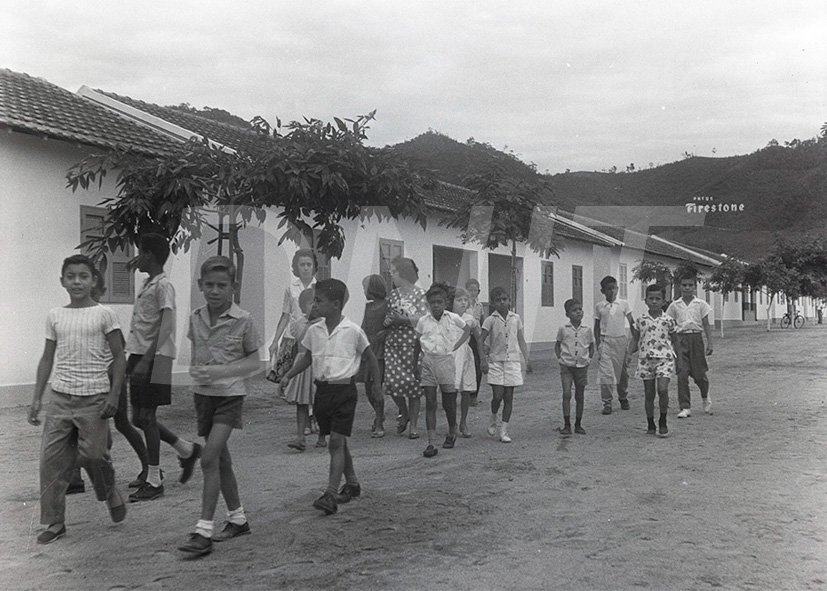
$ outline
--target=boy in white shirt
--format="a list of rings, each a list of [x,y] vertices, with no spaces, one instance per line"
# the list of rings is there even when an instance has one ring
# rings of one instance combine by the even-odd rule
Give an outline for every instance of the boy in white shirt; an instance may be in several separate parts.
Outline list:
[[[690,375],[699,387],[705,413],[712,414],[712,406],[709,390],[710,385],[707,375],[708,367],[706,356],[711,355],[713,351],[711,326],[709,322],[709,315],[712,309],[709,304],[695,296],[697,277],[692,274],[685,274],[680,279],[681,298],[672,302],[665,313],[676,321],[678,335],[677,364],[678,397],[680,409],[677,418],[688,418],[691,414],[691,406],[689,384]],[[706,347],[701,333],[702,333],[706,335]]]
[[[594,336],[599,357],[598,377],[603,405],[602,415],[612,414],[612,390],[615,385],[621,409],[626,410],[630,408],[628,400],[628,375],[627,366],[629,358],[629,339],[627,331],[627,324],[631,327],[634,323],[629,302],[617,297],[619,289],[616,278],[607,275],[600,281],[601,291],[607,300],[596,304],[594,318]]]
[[[446,286],[436,283],[425,293],[430,310],[430,314],[422,316],[417,323],[415,330],[419,335],[417,352],[424,353],[422,357],[420,383],[426,399],[426,426],[428,434],[428,444],[423,454],[426,458],[436,456],[438,451],[434,444],[436,436],[436,392],[438,387],[442,394],[442,402],[449,428],[443,447],[449,449],[454,447],[457,437],[457,403],[456,370],[454,352],[467,342],[470,335],[471,327],[455,313],[447,311],[448,293]]]
[[[570,412],[572,389],[574,384],[576,409],[575,422],[575,434],[586,434],[581,424],[584,407],[584,396],[585,388],[588,382],[588,368],[595,349],[593,332],[589,327],[582,324],[583,315],[583,308],[580,302],[574,299],[565,301],[564,310],[570,321],[558,330],[555,347],[555,351],[560,367],[563,394],[562,405],[564,420],[564,427],[559,431],[562,436],[571,436]]]

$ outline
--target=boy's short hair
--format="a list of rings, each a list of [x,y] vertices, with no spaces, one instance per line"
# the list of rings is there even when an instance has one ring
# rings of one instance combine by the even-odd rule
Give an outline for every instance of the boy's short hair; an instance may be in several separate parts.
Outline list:
[[[646,297],[650,293],[659,291],[665,299],[666,295],[666,290],[662,285],[655,283],[656,284],[651,284],[646,287]]]
[[[618,285],[617,279],[612,276],[608,275],[601,279],[600,284],[601,293],[605,291],[607,287],[613,284]]]
[[[149,233],[141,235],[138,245],[140,249],[151,253],[158,264],[164,265],[169,257],[170,248],[168,239],[163,235],[155,233]]]
[[[224,256],[215,255],[208,258],[202,263],[200,270],[200,275],[202,278],[210,272],[219,271],[225,272],[229,275],[231,282],[235,283],[236,272],[236,268],[230,259]]]
[[[300,258],[308,258],[312,260],[314,275],[318,269],[318,261],[313,250],[305,248],[304,249],[300,249],[294,254],[291,266],[293,275],[298,278],[299,276],[298,262]]]
[[[492,288],[489,295],[492,302],[502,295],[507,295],[510,300],[510,296],[505,288],[499,286]]]
[[[79,254],[75,254],[64,259],[61,269],[61,275],[62,277],[69,265],[83,265],[87,266],[91,274],[94,276],[97,269],[91,258],[86,255]]]
[[[480,284],[478,280],[474,278],[469,278],[465,283],[465,288],[468,289],[470,285],[475,285],[479,291],[480,287]]]
[[[445,284],[441,283],[434,283],[427,291],[425,295],[426,299],[430,299],[432,297],[436,295],[442,295],[447,302],[449,294],[449,289]]]
[[[313,299],[315,291],[313,287],[311,287],[303,290],[300,294],[298,300],[299,308],[303,311],[308,304],[312,304]]]
[[[576,305],[582,306],[581,302],[576,299],[568,299],[564,304],[564,308],[566,316],[568,317],[572,308]]]
[[[315,291],[330,301],[339,301],[343,308],[348,299],[348,293],[347,286],[340,280],[331,278],[318,281],[315,286]]]
[[[454,290],[454,299],[461,297],[465,297],[469,299],[470,301],[470,295],[467,290],[461,287],[456,287]]]
[[[685,280],[691,280],[697,284],[698,277],[697,273],[688,269],[679,274],[678,281],[679,284]]]

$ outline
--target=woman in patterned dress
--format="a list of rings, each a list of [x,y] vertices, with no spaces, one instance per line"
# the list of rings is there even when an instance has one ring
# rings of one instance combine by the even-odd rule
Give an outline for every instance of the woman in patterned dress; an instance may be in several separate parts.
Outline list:
[[[383,385],[386,393],[392,397],[399,410],[397,433],[402,436],[410,422],[409,438],[414,439],[418,438],[417,423],[419,414],[421,392],[415,355],[415,346],[418,338],[414,328],[420,317],[428,313],[427,303],[424,290],[416,285],[418,278],[418,268],[412,259],[397,256],[391,263],[391,274],[395,288],[391,292],[388,304],[388,311],[383,324],[388,329],[385,344],[385,369]]]

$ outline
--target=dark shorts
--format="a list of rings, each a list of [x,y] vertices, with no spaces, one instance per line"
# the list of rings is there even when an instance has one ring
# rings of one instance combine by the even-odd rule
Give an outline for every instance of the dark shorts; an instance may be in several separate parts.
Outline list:
[[[561,375],[567,375],[571,376],[574,384],[578,387],[585,387],[588,383],[588,367],[580,367],[566,366],[561,364],[560,369]]]
[[[320,435],[328,435],[332,432],[347,436],[351,436],[358,396],[355,384],[331,384],[316,382],[316,390],[313,408],[314,415],[318,423]]]
[[[242,411],[244,396],[208,396],[194,393],[194,401],[197,417],[197,435],[204,437],[208,436],[214,424],[225,424],[235,429],[243,429]]]
[[[151,377],[148,381],[137,379],[132,375],[135,367],[144,356],[133,354],[128,357],[126,372],[129,380],[130,392],[130,401],[133,406],[145,408],[152,408],[171,404],[171,383],[173,358],[158,355],[150,365],[149,373]]]

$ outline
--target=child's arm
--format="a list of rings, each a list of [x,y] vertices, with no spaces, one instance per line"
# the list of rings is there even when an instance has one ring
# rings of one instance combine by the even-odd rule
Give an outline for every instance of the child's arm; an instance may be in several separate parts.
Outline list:
[[[421,344],[419,338],[417,337],[414,344],[413,359],[414,374],[417,381],[421,380],[421,369],[420,358],[422,349],[421,348]]]
[[[601,336],[600,319],[595,319],[593,332],[594,334],[596,346],[599,348],[600,344]]]
[[[301,344],[298,347],[299,351],[291,367],[279,383],[279,388],[283,391],[293,377],[300,374],[312,365],[312,353]]]
[[[713,352],[712,333],[711,326],[708,319],[708,315],[703,317],[702,322],[704,332],[706,336],[707,345],[705,352],[707,356],[711,355]]]
[[[589,345],[589,358],[590,362],[591,360],[594,356],[595,352],[595,344],[596,343],[592,342]]]
[[[517,333],[518,340],[518,344],[525,360],[525,369],[527,373],[532,373],[532,369],[529,358],[527,346],[524,336],[523,329],[519,329]]]
[[[373,386],[373,394],[375,400],[378,396],[382,396],[380,374],[378,362],[372,348],[369,346],[365,348],[362,354],[362,360],[366,365],[367,371],[367,375],[372,382]]]
[[[174,338],[174,332],[175,312],[170,308],[163,308],[160,326],[158,332],[152,341],[149,348],[142,356],[140,361],[134,368],[132,374],[133,378],[141,382],[147,382],[150,380],[149,369],[155,357],[157,349],[159,343],[164,342],[168,339]]]
[[[109,332],[106,336],[110,350],[113,356],[112,371],[112,376],[110,384],[110,391],[107,396],[100,414],[101,418],[106,419],[113,417],[116,413],[118,409],[121,389],[123,384],[125,373],[126,364],[124,352],[124,342],[120,329]]]
[[[456,343],[451,352],[455,352],[469,340],[471,332],[471,328],[470,324],[466,324],[463,333]]]
[[[485,328],[481,328],[479,343],[482,350],[480,352],[482,356],[487,356],[491,347],[486,342],[486,341],[490,333]]]
[[[204,384],[208,384],[220,379],[240,377],[245,378],[253,376],[263,370],[266,366],[266,362],[260,360],[259,352],[255,351],[241,359],[232,362],[228,364],[220,365],[191,366],[189,374],[198,382]]]
[[[283,312],[279,320],[276,330],[275,336],[269,348],[269,353],[271,358],[277,353],[278,347],[278,343],[281,337],[288,325],[290,320],[290,316],[287,312]]]
[[[33,425],[40,425],[41,421],[37,418],[42,407],[42,397],[47,383],[52,370],[56,346],[56,341],[50,339],[46,339],[43,353],[37,368],[35,388],[28,415],[28,422]]]
[[[561,360],[561,356],[562,344],[560,340],[556,340],[555,347],[555,354],[558,361],[559,363]]]

